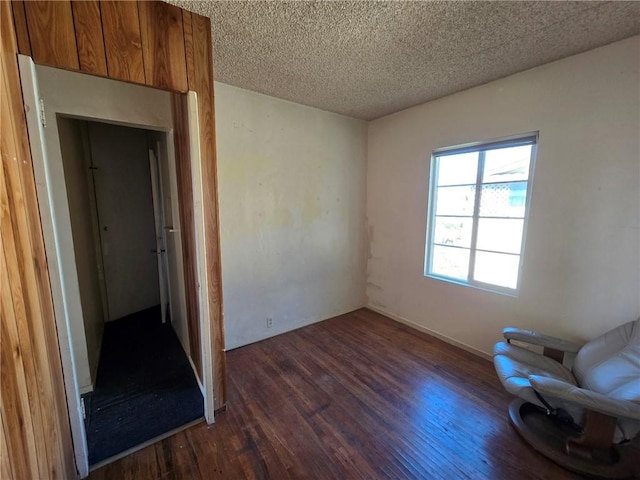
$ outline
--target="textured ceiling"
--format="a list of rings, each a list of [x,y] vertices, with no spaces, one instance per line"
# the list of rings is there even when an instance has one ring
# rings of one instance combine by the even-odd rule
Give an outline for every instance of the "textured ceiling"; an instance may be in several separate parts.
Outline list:
[[[555,60],[635,35],[640,33],[640,2],[543,2],[521,1],[497,2],[464,1],[448,2],[435,1],[423,2],[261,2],[207,2],[170,0],[175,5],[212,18],[215,79],[221,82],[353,117],[369,120]]]

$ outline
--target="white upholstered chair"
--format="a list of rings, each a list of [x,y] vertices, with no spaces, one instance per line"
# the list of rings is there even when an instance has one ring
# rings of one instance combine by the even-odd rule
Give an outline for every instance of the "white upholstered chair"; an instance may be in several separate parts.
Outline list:
[[[518,432],[538,451],[567,468],[581,473],[604,478],[640,478],[640,373],[640,319],[620,326],[585,344],[581,345],[534,332],[507,327],[503,332],[506,342],[497,343],[494,350],[494,364],[499,378],[506,389],[517,397],[510,407],[510,420]],[[571,369],[562,364],[565,353],[576,354]],[[537,345],[543,352],[538,353],[518,344]]]

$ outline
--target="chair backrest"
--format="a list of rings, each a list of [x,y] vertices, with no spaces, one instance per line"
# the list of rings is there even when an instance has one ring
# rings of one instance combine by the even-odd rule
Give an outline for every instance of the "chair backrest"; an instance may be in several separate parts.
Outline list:
[[[591,341],[584,345],[577,354],[573,366],[573,373],[580,387],[597,392],[612,398],[640,403],[640,317],[638,320],[622,325]]]

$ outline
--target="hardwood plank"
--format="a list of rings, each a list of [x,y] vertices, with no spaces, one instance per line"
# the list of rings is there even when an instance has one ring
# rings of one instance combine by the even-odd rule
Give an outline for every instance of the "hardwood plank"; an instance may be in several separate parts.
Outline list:
[[[179,94],[172,94],[172,113],[174,128],[174,138],[176,162],[176,169],[179,203],[180,226],[184,271],[184,277],[190,352],[198,376],[202,381],[202,354],[200,344],[200,329],[199,320],[197,260],[194,217],[189,135],[188,128],[187,99],[185,95]]]
[[[452,479],[579,479],[538,454],[520,439],[507,421],[507,407],[512,397],[502,388],[490,362],[366,309],[363,309],[228,352],[229,380],[229,406],[213,425],[197,425],[128,458],[91,473],[90,479],[126,478],[136,474],[138,478],[190,478],[194,479],[259,478],[371,479],[375,478]]]
[[[108,74],[110,78],[144,84],[145,78],[138,9],[138,3],[130,0],[122,1],[101,0],[100,5]]]
[[[15,0],[11,2],[18,47],[18,53],[30,56],[32,55],[28,31],[24,2],[21,0]]]
[[[205,236],[207,240],[206,266],[209,282],[207,295],[211,319],[212,349],[214,375],[215,409],[224,408],[226,401],[226,369],[224,333],[222,283],[221,279],[220,244],[215,126],[214,92],[213,87],[213,67],[211,25],[209,18],[192,13],[191,18],[193,54],[193,78],[188,81],[198,95],[198,103],[204,204],[209,208],[205,208]]]
[[[182,9],[159,1],[143,1],[138,3],[139,7],[142,46],[146,80],[147,85],[169,90],[184,92],[188,90],[187,79],[183,26]]]
[[[74,478],[75,470],[66,404],[48,274],[32,167],[16,55],[16,44],[9,2],[0,2],[0,96],[0,108],[3,131],[0,141],[2,164],[0,171],[0,244],[2,285],[7,285],[2,290],[2,333],[0,337],[2,361],[1,408],[10,467],[2,466],[3,471],[10,468],[15,478]]]
[[[31,49],[34,62],[60,68],[74,70],[79,70],[78,55],[74,30],[71,4],[69,0],[59,1],[38,1],[25,1],[25,8]]]
[[[107,76],[106,54],[105,49],[100,8],[98,0],[71,0],[72,7],[80,70],[87,73],[104,76]]]

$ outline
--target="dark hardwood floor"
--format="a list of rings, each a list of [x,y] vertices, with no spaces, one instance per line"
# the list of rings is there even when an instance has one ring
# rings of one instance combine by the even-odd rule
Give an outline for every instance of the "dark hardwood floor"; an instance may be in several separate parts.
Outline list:
[[[490,362],[364,309],[231,351],[227,355],[229,394],[227,411],[218,415],[214,425],[200,424],[93,472],[91,479],[365,479],[574,479],[578,477],[558,467],[529,448],[508,424],[507,407],[511,397],[502,389]]]

